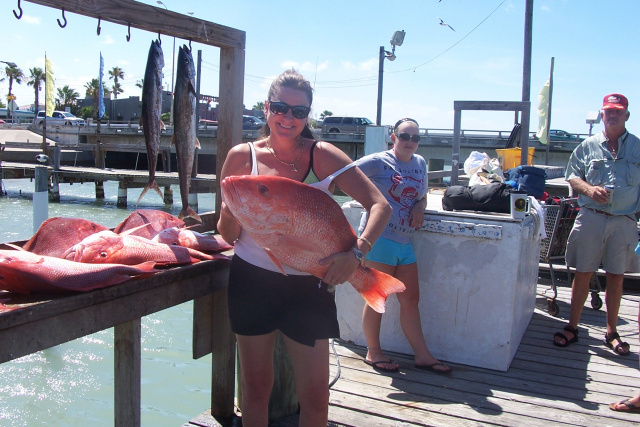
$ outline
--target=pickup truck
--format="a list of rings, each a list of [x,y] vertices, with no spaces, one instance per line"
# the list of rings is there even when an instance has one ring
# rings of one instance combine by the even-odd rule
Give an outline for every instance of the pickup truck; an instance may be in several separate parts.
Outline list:
[[[54,111],[51,117],[47,117],[46,121],[49,126],[57,125],[76,126],[84,126],[87,124],[83,119],[79,118],[72,114],[64,111]],[[34,120],[34,125],[41,125],[44,119],[45,115],[45,111],[39,111],[38,114]]]

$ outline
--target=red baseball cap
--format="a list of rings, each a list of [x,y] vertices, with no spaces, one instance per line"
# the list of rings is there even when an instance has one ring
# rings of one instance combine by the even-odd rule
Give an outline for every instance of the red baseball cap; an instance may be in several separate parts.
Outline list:
[[[611,94],[605,96],[603,100],[603,105],[602,109],[617,109],[626,110],[628,107],[628,101],[626,97],[620,94],[615,93]]]

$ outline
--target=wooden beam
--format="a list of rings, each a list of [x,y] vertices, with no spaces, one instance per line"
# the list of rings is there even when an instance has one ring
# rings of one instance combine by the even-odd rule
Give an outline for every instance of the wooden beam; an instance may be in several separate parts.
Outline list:
[[[93,1],[71,0],[24,0],[29,2],[81,15],[151,32],[179,38],[222,48],[230,48],[245,49],[246,33],[236,29],[178,13],[166,9],[145,4],[131,0],[107,0]]]
[[[530,108],[530,102],[518,101],[454,101],[454,110],[477,110],[500,111],[525,111]]]

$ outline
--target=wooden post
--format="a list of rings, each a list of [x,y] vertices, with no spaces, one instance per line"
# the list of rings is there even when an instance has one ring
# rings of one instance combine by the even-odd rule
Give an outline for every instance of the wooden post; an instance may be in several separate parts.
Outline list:
[[[226,287],[222,290],[216,291],[212,293],[213,305],[212,351],[212,371],[211,412],[212,416],[226,418],[234,415],[235,393],[236,339],[231,329],[228,312],[227,297],[227,291]],[[224,280],[228,280],[228,270],[224,270],[227,276]],[[219,277],[213,280],[221,280]]]
[[[103,181],[95,181],[95,187],[96,199],[99,200],[104,199],[105,197],[104,190],[104,186]]]
[[[141,318],[114,326],[114,380],[115,426],[139,427],[141,423],[141,415],[140,411],[141,403]]]
[[[33,231],[34,235],[40,226],[48,217],[48,167],[39,165],[35,167],[35,190],[33,194]]]
[[[164,187],[164,196],[163,200],[165,204],[173,204],[173,190],[172,192],[171,186],[168,185]]]
[[[58,203],[60,202],[59,179],[58,173],[54,171],[51,178],[51,188],[49,192],[49,202],[54,202]]]
[[[273,356],[274,366],[274,382],[269,402],[269,419],[274,420],[279,418],[297,413],[299,405],[296,395],[295,382],[292,363],[284,342],[281,335],[280,331],[277,331],[277,335],[275,348]]]
[[[428,171],[440,171],[444,170],[444,159],[440,159],[430,158],[428,160]],[[429,179],[429,183],[442,183],[442,178],[437,178],[435,179]]]
[[[126,208],[127,206],[127,188],[122,180],[119,183],[118,190],[117,203],[117,207],[122,208]]]

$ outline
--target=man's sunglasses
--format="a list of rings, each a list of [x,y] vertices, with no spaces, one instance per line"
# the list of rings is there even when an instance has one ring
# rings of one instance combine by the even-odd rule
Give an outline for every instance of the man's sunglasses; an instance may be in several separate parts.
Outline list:
[[[421,136],[418,134],[411,135],[406,132],[402,132],[404,133],[396,134],[396,135],[400,140],[404,141],[408,141],[410,140],[417,143],[420,142]]]
[[[307,118],[310,112],[311,108],[304,106],[291,106],[283,102],[279,102],[269,101],[269,108],[272,113],[279,115],[285,115],[290,109],[294,118],[301,119]]]

